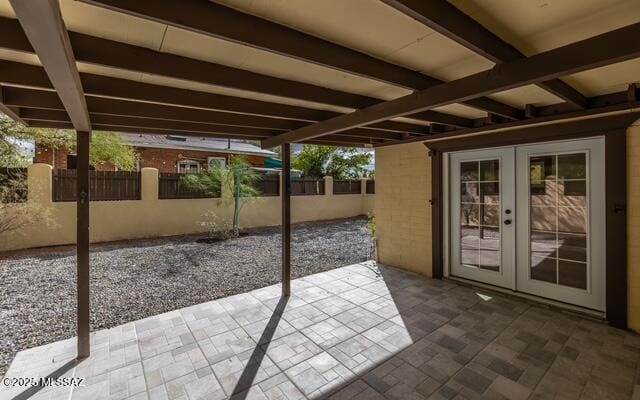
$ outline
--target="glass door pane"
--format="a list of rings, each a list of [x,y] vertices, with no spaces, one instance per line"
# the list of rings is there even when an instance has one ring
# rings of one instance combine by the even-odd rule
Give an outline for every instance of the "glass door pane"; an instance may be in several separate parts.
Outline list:
[[[460,236],[460,257],[461,263],[464,267],[499,272],[501,265],[500,224],[501,209],[500,192],[500,159],[492,159],[491,160],[465,161],[460,162],[460,196],[459,200],[460,210],[459,226]]]
[[[529,225],[530,251],[529,270],[531,279],[585,290],[587,289],[587,245],[588,241],[587,234],[588,215],[587,166],[586,155],[583,151],[578,153],[529,156],[529,212],[530,220]]]

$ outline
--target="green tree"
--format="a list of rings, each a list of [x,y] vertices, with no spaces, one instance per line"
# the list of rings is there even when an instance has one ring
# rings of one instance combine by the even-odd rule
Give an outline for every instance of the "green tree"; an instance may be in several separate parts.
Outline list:
[[[370,164],[372,155],[369,153],[362,153],[354,148],[346,148],[330,146],[304,145],[302,151],[296,156],[292,162],[293,167],[304,172],[305,176],[319,178],[326,176],[331,176],[335,179],[350,179],[362,177],[366,172],[366,166]]]
[[[293,168],[301,170],[307,177],[320,178],[328,174],[326,168],[337,148],[330,146],[326,146],[304,145],[302,151],[293,159],[292,164]]]
[[[19,141],[31,141],[55,150],[68,150],[75,151],[76,145],[76,132],[69,130],[34,128],[30,128],[12,120],[7,116],[0,114],[0,165],[13,166],[28,164],[19,147]],[[136,166],[137,156],[132,146],[125,143],[119,135],[113,132],[95,131],[92,135],[92,140],[90,148],[90,163],[94,166],[110,163],[122,170],[134,170]]]
[[[0,166],[15,167],[22,167],[27,165],[29,161],[21,147],[21,141],[28,140],[30,135],[29,129],[0,113]]]
[[[255,182],[259,180],[260,176],[256,171],[252,169],[245,157],[240,156],[236,156],[230,159],[229,164],[224,166],[216,164],[203,173],[186,175],[181,179],[187,187],[193,190],[212,196],[218,196],[221,192],[227,201],[231,200],[234,206],[233,221],[233,232],[236,237],[239,232],[239,221],[241,208],[249,199],[258,196],[259,192],[254,186]]]

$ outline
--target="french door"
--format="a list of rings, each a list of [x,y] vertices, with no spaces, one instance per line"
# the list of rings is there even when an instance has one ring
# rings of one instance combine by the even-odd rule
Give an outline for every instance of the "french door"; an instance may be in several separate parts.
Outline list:
[[[605,257],[604,138],[586,140],[544,143],[475,151],[449,153],[449,245],[450,275],[481,282],[600,311],[604,310]]]
[[[450,157],[451,165],[450,169],[452,178],[450,188],[452,204],[451,211],[451,243],[454,250],[451,254],[451,274],[503,287],[511,287],[513,283],[515,234],[513,221],[514,203],[514,193],[512,189],[514,184],[514,153],[512,148],[503,148],[459,153],[453,153]]]

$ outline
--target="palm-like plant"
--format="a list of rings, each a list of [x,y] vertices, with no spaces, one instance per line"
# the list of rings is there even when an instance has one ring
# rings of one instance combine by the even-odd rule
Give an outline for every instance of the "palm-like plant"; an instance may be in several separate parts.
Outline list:
[[[182,178],[183,183],[192,190],[197,191],[212,196],[218,196],[221,192],[224,200],[228,201],[232,200],[234,205],[233,222],[234,235],[239,234],[239,224],[240,212],[242,207],[248,199],[258,196],[261,193],[254,186],[256,181],[260,179],[260,175],[253,169],[244,157],[240,156],[236,156],[230,159],[229,164],[224,166],[217,164],[211,167],[206,171],[202,173],[188,175]]]

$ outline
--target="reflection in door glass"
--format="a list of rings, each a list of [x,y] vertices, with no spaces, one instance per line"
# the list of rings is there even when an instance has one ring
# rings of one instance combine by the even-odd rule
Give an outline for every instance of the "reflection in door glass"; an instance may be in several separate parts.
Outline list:
[[[582,289],[587,289],[587,174],[585,153],[537,156],[529,156],[530,181],[530,279]]]
[[[460,193],[460,225],[461,261],[464,266],[471,268],[476,268],[494,271],[500,271],[500,160],[467,161],[460,163],[461,188]]]

